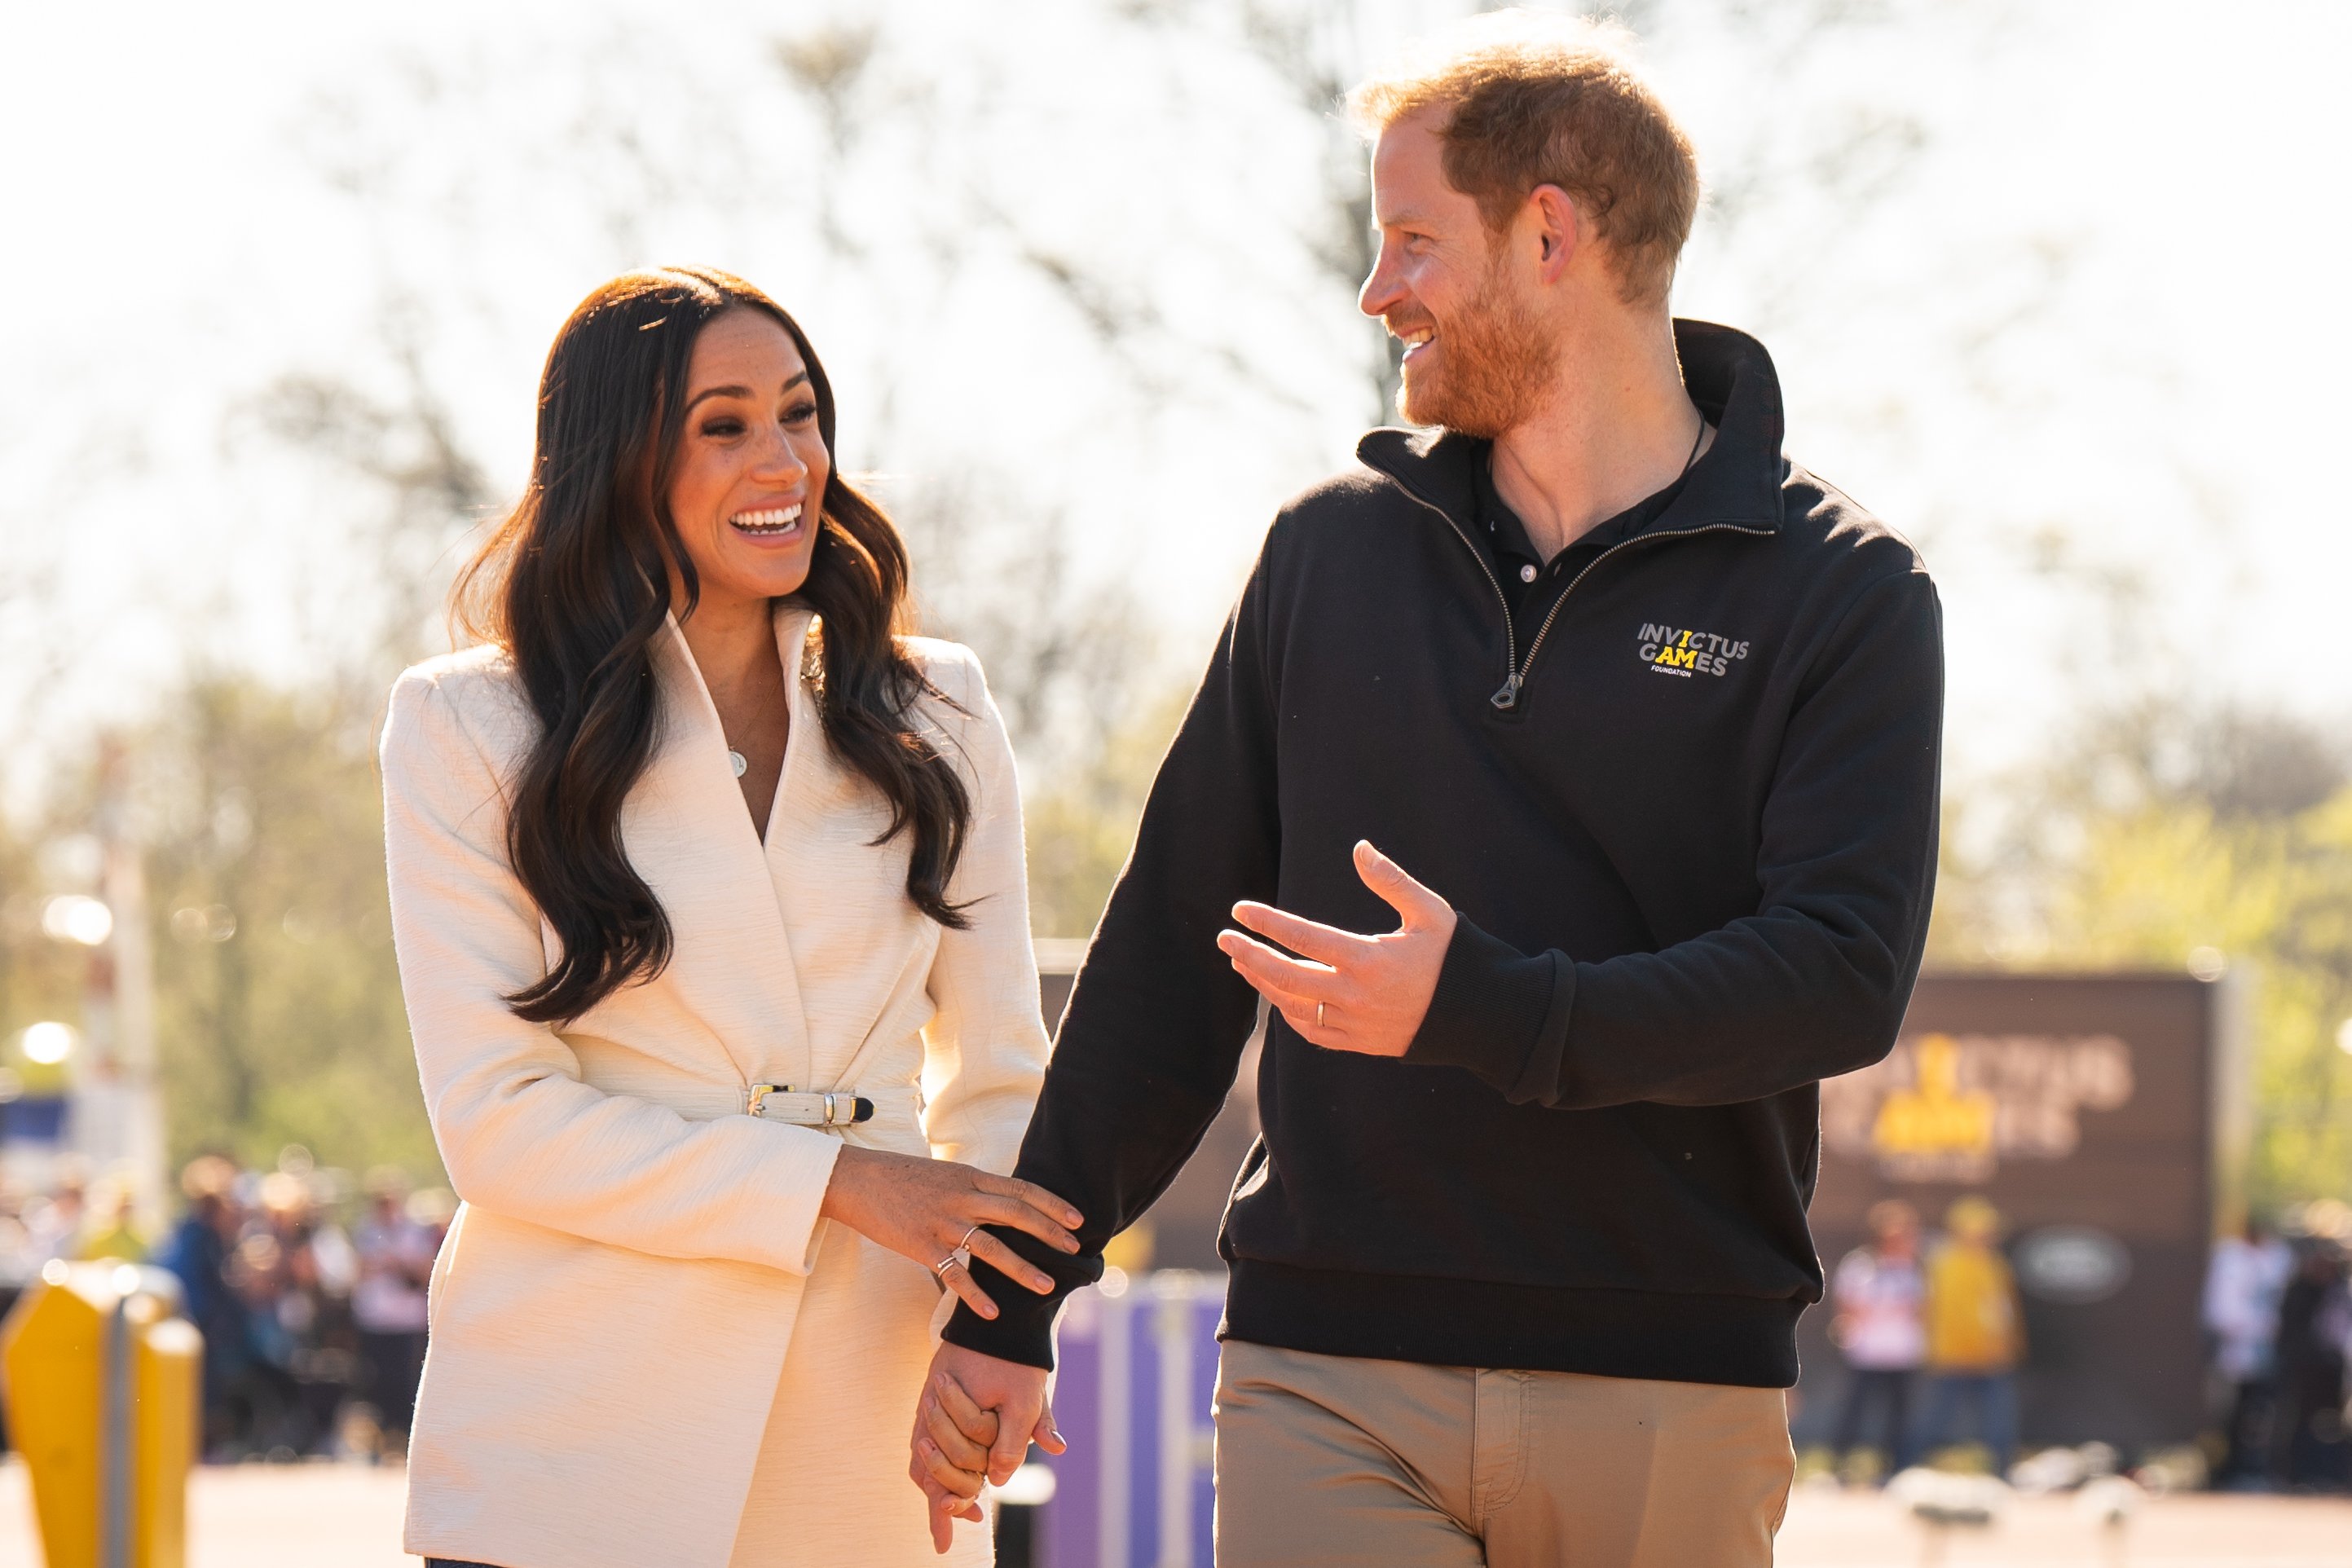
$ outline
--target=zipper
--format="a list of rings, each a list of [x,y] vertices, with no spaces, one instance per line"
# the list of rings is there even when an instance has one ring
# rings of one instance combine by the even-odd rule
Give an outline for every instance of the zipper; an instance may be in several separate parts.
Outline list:
[[[1593,570],[1614,554],[1643,543],[1716,531],[1731,531],[1750,534],[1769,533],[1770,530],[1747,525],[1718,521],[1682,529],[1642,534],[1610,547],[1586,564],[1559,593],[1529,644],[1524,662],[1518,656],[1509,602],[1486,556],[1468,532],[1447,511],[1416,494],[1411,488],[1397,480],[1399,489],[1413,501],[1440,517],[1471,553],[1491,586],[1502,613],[1507,642],[1507,679],[1487,700],[1498,712],[1514,710],[1534,660],[1570,595]]]

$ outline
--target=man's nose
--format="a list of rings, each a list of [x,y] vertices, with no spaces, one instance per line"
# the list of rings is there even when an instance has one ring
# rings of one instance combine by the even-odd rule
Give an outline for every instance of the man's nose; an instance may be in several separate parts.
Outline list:
[[[1377,318],[1385,315],[1403,300],[1404,293],[1397,269],[1391,263],[1388,247],[1384,246],[1376,257],[1371,270],[1360,291],[1359,309],[1365,315]]]

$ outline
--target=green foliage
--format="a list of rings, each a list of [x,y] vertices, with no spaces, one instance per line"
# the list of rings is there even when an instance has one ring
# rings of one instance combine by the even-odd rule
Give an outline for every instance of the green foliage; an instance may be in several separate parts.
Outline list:
[[[365,700],[327,689],[288,693],[237,676],[194,678],[161,704],[162,717],[127,742],[133,760],[134,812],[143,841],[154,963],[157,1049],[170,1153],[174,1163],[215,1151],[268,1169],[286,1143],[305,1143],[321,1163],[354,1168],[397,1162],[420,1178],[438,1179],[399,992],[387,910],[379,794],[371,745],[375,719]],[[58,890],[24,843],[0,838],[0,871],[15,896],[0,946],[0,1026],[12,1031],[37,1017],[80,1018],[80,952],[47,941],[37,929],[38,892]],[[48,841],[82,829],[91,816],[91,786],[86,779],[58,789]]]
[[[2252,1141],[2248,1194],[2258,1211],[2322,1197],[2352,1198],[2352,1057],[2338,1043],[2352,1011],[2352,790],[2319,736],[2243,716],[2140,713],[2090,729],[2081,747],[2022,789],[2015,826],[1986,850],[1963,852],[1948,834],[1930,962],[2053,968],[2150,967],[2178,970],[2196,948],[2213,948],[2252,975]]]
[[[1105,736],[1098,749],[1080,765],[1050,781],[1024,802],[1033,931],[1043,937],[1083,938],[1091,934],[1131,847],[1142,807],[1158,766],[1192,697],[1191,687],[1172,687]]]
[[[215,1146],[266,1165],[286,1142],[305,1142],[322,1163],[355,1167],[395,1161],[420,1173],[438,1170],[423,1112],[391,942],[381,829],[381,798],[371,751],[374,714],[349,698],[272,690],[241,679],[212,678],[193,682],[149,742],[160,789],[147,869],[156,930],[159,1056],[167,1085],[167,1131],[175,1155]]]

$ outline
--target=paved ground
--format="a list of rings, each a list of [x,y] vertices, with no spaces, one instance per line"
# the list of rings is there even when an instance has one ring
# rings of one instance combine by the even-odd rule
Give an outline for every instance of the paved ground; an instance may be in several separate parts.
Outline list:
[[[2070,1497],[2020,1500],[1992,1527],[1930,1536],[1891,1502],[1879,1497],[1804,1490],[1794,1500],[1780,1539],[1778,1568],[1959,1568],[1976,1563],[2035,1568],[2352,1568],[2352,1500],[2191,1497],[2151,1500],[2121,1531],[2112,1532],[2081,1515]],[[205,1468],[193,1485],[190,1568],[417,1568],[397,1547],[402,1481],[397,1472],[338,1466]],[[12,1462],[0,1465],[0,1568],[37,1568],[25,1472]]]

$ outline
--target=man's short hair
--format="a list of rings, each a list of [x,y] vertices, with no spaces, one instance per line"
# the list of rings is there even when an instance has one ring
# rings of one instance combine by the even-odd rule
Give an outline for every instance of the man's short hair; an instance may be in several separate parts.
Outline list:
[[[1567,192],[1602,238],[1627,303],[1664,303],[1701,194],[1696,158],[1688,138],[1627,58],[1632,35],[1612,25],[1510,10],[1479,16],[1436,38],[1429,52],[1355,89],[1348,103],[1360,128],[1375,136],[1405,116],[1425,109],[1450,109],[1442,134],[1444,173],[1454,188],[1475,199],[1489,231],[1502,233],[1530,193],[1548,184]]]

